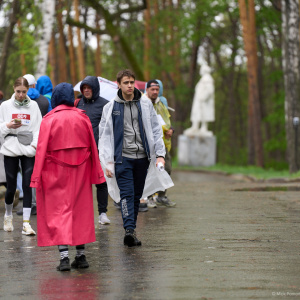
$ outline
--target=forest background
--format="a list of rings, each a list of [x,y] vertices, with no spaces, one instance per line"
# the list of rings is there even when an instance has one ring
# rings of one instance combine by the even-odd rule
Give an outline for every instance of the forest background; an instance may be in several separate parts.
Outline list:
[[[299,132],[292,122],[298,116],[299,94],[297,82],[299,77],[299,1],[241,0],[237,1],[225,0],[118,0],[95,1],[91,0],[0,0],[0,88],[7,99],[11,97],[13,82],[17,77],[30,73],[36,76],[49,75],[54,85],[64,81],[75,84],[87,75],[101,76],[115,82],[117,71],[128,67],[135,71],[138,80],[161,79],[164,85],[164,95],[175,112],[171,112],[172,122],[175,132],[173,139],[173,156],[176,152],[178,135],[191,125],[189,120],[195,86],[199,79],[200,64],[206,63],[211,66],[215,85],[215,122],[209,124],[209,128],[217,136],[217,161],[222,164],[237,165],[253,165],[280,170],[289,168],[290,172],[298,172]],[[288,17],[294,22],[284,22]]]

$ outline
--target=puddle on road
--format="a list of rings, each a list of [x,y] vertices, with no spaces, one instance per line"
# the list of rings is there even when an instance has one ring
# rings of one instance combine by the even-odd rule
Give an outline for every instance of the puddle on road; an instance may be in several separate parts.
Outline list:
[[[275,191],[283,191],[287,192],[292,191],[300,191],[300,186],[267,186],[265,187],[259,187],[247,188],[235,189],[232,191],[250,191],[257,192],[264,191],[268,192]]]

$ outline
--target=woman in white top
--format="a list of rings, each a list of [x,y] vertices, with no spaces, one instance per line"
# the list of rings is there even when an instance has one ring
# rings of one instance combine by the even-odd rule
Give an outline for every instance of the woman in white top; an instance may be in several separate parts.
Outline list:
[[[2,103],[0,107],[0,133],[4,139],[0,152],[4,155],[4,163],[6,176],[7,186],[5,197],[4,231],[14,231],[12,211],[14,195],[16,190],[17,176],[19,166],[19,162],[21,162],[23,181],[23,225],[22,234],[27,235],[35,235],[35,231],[31,227],[29,222],[31,213],[32,191],[30,187],[30,182],[33,169],[39,130],[42,119],[38,104],[27,96],[27,92],[29,88],[27,80],[20,76],[15,82],[13,87],[15,92],[10,99]]]

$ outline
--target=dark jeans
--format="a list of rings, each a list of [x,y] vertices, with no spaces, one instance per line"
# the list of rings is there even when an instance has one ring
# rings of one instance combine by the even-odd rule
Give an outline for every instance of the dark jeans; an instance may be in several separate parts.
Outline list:
[[[108,183],[104,182],[100,184],[96,184],[97,194],[97,199],[99,215],[102,213],[106,213],[107,212],[108,198],[108,191],[107,184]]]
[[[136,159],[132,159],[124,157],[123,156],[121,164],[115,164],[115,174],[118,186],[120,190],[121,204],[121,208],[123,221],[123,225],[124,229],[135,229],[139,207],[140,200],[142,196],[143,191],[148,168],[149,164],[148,158]]]
[[[22,177],[23,178],[22,182],[22,186],[24,195],[23,200],[23,208],[31,208],[32,200],[32,188],[30,187],[30,183],[31,177],[33,170],[35,158],[31,157],[22,156],[14,157],[4,156],[4,162],[7,184],[7,188],[5,196],[5,204],[12,204],[13,202],[17,184],[17,175],[19,168],[19,161],[21,161]]]

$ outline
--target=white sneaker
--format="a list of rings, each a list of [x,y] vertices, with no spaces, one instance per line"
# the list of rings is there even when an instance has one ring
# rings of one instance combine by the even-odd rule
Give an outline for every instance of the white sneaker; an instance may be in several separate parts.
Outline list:
[[[36,235],[36,232],[34,231],[29,223],[25,223],[25,225],[23,225],[23,227],[22,234],[25,235],[31,236]]]
[[[106,213],[101,213],[99,217],[99,223],[103,225],[108,224],[110,224],[110,221],[107,216]]]
[[[5,215],[4,218],[4,228],[3,226],[4,231],[11,232],[14,230],[13,223],[12,224],[13,217],[12,215],[8,216]]]

